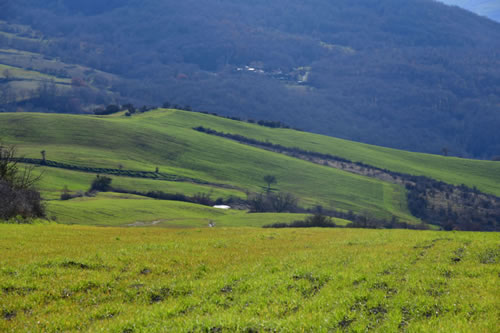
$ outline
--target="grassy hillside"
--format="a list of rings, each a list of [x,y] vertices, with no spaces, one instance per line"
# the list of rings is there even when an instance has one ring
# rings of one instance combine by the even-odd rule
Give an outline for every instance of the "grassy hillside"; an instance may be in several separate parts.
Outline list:
[[[303,206],[321,205],[344,210],[351,210],[386,218],[395,215],[406,221],[417,221],[408,213],[404,187],[330,168],[240,144],[221,138],[211,137],[191,129],[204,119],[198,114],[179,111],[163,110],[132,117],[107,117],[35,114],[0,114],[0,130],[5,142],[18,145],[21,155],[39,158],[41,149],[46,151],[47,159],[84,166],[118,168],[120,164],[126,169],[154,171],[157,166],[163,172],[194,178],[209,182],[230,185],[239,190],[241,196],[245,190],[257,192],[265,185],[262,179],[265,174],[277,175],[278,181],[277,189],[295,194]],[[81,173],[75,173],[76,181],[66,179],[71,190],[85,190]],[[229,123],[222,118],[209,117],[207,124],[219,121],[227,127]],[[44,183],[41,190],[49,191],[48,185],[54,191],[54,186]],[[67,171],[65,177],[72,177],[73,172]],[[235,131],[240,124],[233,121]],[[57,184],[62,185],[66,180],[58,180]],[[78,186],[72,186],[71,182],[80,182]],[[120,178],[117,182],[124,182],[128,181]]]
[[[197,193],[210,193],[214,199],[219,197],[228,198],[232,196],[237,197],[245,197],[245,194],[239,190],[192,183],[188,182],[160,181],[152,179],[146,179],[127,177],[114,177],[113,182],[113,186],[120,189],[130,190],[134,190],[142,192],[153,191],[161,191],[172,194],[181,193],[188,195],[193,195]],[[62,189],[66,186],[71,193],[82,191],[84,192],[88,190],[91,183],[96,176],[91,173],[81,172],[55,168],[39,167],[34,170],[34,174],[39,175],[43,175],[38,185],[44,198],[50,200],[59,199]]]
[[[75,199],[67,202],[53,201],[48,203],[49,211],[56,216],[57,223],[102,226],[169,227],[207,227],[209,223],[214,223],[218,227],[258,227],[279,222],[290,222],[306,218],[307,214],[269,213],[250,213],[240,210],[222,210],[190,203],[149,199],[135,196],[110,194],[100,194],[94,198]],[[340,219],[333,219],[337,225],[346,225],[348,221]]]
[[[488,233],[452,233],[393,230],[268,230],[248,228],[190,229],[152,229],[100,228],[81,226],[20,226],[0,225],[0,241],[2,254],[0,258],[0,332],[31,331],[56,332],[66,331],[155,332],[165,331],[186,332],[254,332],[258,331],[301,332],[356,331],[395,332],[496,332],[500,313],[498,274],[500,259],[497,234]]]
[[[455,185],[465,184],[471,187],[475,186],[482,191],[500,196],[500,162],[486,161],[458,158],[411,152],[364,144],[341,139],[288,129],[272,129],[264,127],[226,119],[216,118],[202,114],[176,113],[175,117],[178,124],[186,121],[203,124],[207,127],[220,131],[237,134],[263,141],[269,140],[270,142],[288,147],[297,147],[307,150],[339,156],[350,160],[363,162],[367,164],[394,171],[416,175],[423,175]],[[159,117],[159,114],[150,114],[150,118]]]
[[[277,213],[251,213],[239,209],[224,210],[187,202],[152,199],[143,195],[119,193],[118,189],[141,192],[158,191],[188,195],[207,192],[213,198],[245,199],[248,192],[261,192],[266,188],[263,175],[275,175],[278,180],[271,191],[292,192],[305,208],[321,204],[328,209],[351,210],[361,215],[388,218],[395,216],[410,223],[421,222],[409,213],[410,193],[401,183],[356,174],[193,130],[197,126],[337,155],[397,171],[415,173],[479,187],[492,193],[498,192],[498,163],[463,160],[384,149],[291,130],[273,129],[208,115],[176,110],[157,110],[127,117],[123,113],[110,116],[83,116],[51,114],[0,113],[0,142],[14,145],[25,158],[41,159],[43,150],[47,160],[44,166],[34,165],[33,174],[43,176],[38,184],[50,220],[28,225],[0,224],[0,332],[30,331],[191,332],[294,332],[369,331],[495,332],[500,311],[498,276],[500,265],[500,252],[497,233],[477,233],[395,230],[337,229],[262,229],[266,225],[307,219],[307,214]],[[63,189],[73,194],[88,191],[98,169],[113,178],[114,192],[94,193],[68,200],[59,199]],[[338,226],[345,226],[352,221],[333,219]]]
[[[306,214],[262,213],[249,214],[245,211],[235,210],[228,211],[182,202],[156,200],[134,195],[107,193],[99,193],[96,197],[88,198],[78,198],[68,201],[58,200],[65,185],[71,193],[88,190],[89,185],[95,176],[92,174],[52,168],[38,168],[33,172],[37,174],[44,173],[39,185],[46,202],[49,218],[54,218],[57,223],[105,226],[145,226],[168,227],[206,227],[210,222],[214,222],[217,226],[248,227],[256,227],[279,222],[290,222],[306,218]],[[213,198],[246,197],[243,192],[236,190],[183,182],[160,181],[148,179],[121,177],[115,177],[113,183],[115,187],[128,190],[145,191],[161,191],[172,194],[179,193],[192,196],[197,193],[210,193]],[[333,219],[337,225],[345,225],[349,222],[341,219]]]
[[[383,218],[394,216],[409,222],[419,221],[408,212],[406,190],[403,186],[347,172],[242,144],[226,139],[194,131],[193,127],[202,126],[229,133],[238,134],[290,147],[295,147],[330,154],[399,172],[423,175],[453,184],[464,184],[500,196],[500,163],[420,154],[372,146],[288,129],[273,129],[204,114],[174,110],[158,110],[128,117],[123,115],[105,116],[86,116],[43,114],[0,114],[0,132],[5,143],[17,145],[20,155],[32,158],[41,158],[40,152],[45,149],[47,159],[80,166],[146,171],[153,171],[158,167],[160,172],[198,180],[206,184],[125,177],[114,177],[113,185],[118,188],[145,192],[155,190],[173,194],[211,193],[212,198],[246,197],[246,191],[259,192],[265,187],[263,176],[270,173],[278,178],[277,190],[292,193],[299,198],[301,206],[310,207],[317,205]],[[122,225],[135,222],[159,221],[168,208],[155,200],[139,201],[121,196],[112,198],[76,200],[69,202],[56,201],[65,185],[72,192],[87,191],[95,174],[85,172],[45,167],[35,170],[45,174],[39,185],[44,197],[49,200],[49,214],[65,216],[59,221],[67,223],[84,223],[97,224]],[[110,212],[110,221],[99,220],[106,217],[105,208],[113,206],[130,208],[130,214]],[[147,202],[148,207],[141,218],[136,208]],[[88,207],[103,208],[103,213],[97,213]],[[73,211],[73,219],[68,219],[68,211]],[[195,220],[201,217],[195,214],[189,217]],[[186,218],[180,213],[178,219]],[[203,221],[212,218],[210,214]]]

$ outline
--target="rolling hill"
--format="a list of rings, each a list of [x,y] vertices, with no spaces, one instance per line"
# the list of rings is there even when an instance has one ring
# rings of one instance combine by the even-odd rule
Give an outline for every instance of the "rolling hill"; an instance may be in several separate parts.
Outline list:
[[[402,221],[414,224],[423,220],[428,223],[436,223],[434,213],[453,202],[451,212],[465,216],[468,209],[458,196],[468,198],[467,202],[484,205],[484,209],[476,209],[490,228],[496,229],[494,221],[500,192],[500,166],[498,162],[479,161],[406,152],[362,144],[289,129],[277,129],[201,113],[164,109],[127,116],[123,113],[107,116],[11,113],[0,114],[0,131],[4,143],[16,145],[20,154],[30,163],[42,164],[37,170],[46,173],[39,187],[47,201],[49,213],[64,223],[78,223],[124,225],[139,222],[150,223],[156,221],[162,225],[204,225],[211,220],[226,225],[257,225],[294,219],[293,215],[263,215],[260,223],[258,216],[234,211],[227,212],[192,204],[174,203],[137,196],[135,192],[158,191],[175,194],[211,193],[213,197],[246,199],[248,193],[259,193],[266,187],[262,177],[269,174],[277,176],[278,184],[273,186],[276,191],[291,193],[298,198],[300,207],[311,208],[316,206],[378,218],[389,219],[393,216]],[[65,185],[71,193],[87,191],[96,172],[112,175],[115,186],[132,194],[101,194],[96,197],[58,200]],[[301,153],[289,155],[285,149],[278,151],[254,144],[200,132],[192,128],[201,126],[251,139],[297,149]],[[415,214],[414,198],[408,193],[412,193],[429,202],[427,216]],[[46,156],[48,166],[44,166],[40,159],[42,149]],[[303,156],[306,151],[317,155]]]

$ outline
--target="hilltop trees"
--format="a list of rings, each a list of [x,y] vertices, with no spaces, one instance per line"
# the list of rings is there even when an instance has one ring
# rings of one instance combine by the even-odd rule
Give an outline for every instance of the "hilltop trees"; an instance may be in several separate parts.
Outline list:
[[[18,160],[16,156],[16,149],[12,146],[3,146],[0,142],[0,220],[7,220],[16,217],[20,217],[25,220],[27,219],[45,216],[45,209],[41,202],[41,198],[40,194],[35,188],[35,184],[41,178],[32,175],[33,167],[26,167],[21,170],[18,164]]]

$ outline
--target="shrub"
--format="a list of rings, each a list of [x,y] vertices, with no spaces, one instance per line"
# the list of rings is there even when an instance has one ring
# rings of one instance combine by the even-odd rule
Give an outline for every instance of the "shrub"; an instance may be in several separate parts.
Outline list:
[[[314,227],[329,228],[334,228],[338,226],[333,222],[331,218],[327,216],[322,214],[321,212],[317,212],[317,213],[313,215],[308,217],[304,220],[299,220],[289,223],[276,223],[269,225],[264,226],[264,228],[310,228]]]
[[[317,213],[312,216],[306,218],[305,222],[308,227],[336,227],[336,225],[332,220],[331,218],[321,213]]]
[[[250,194],[248,197],[248,203],[250,207],[250,212],[293,212],[297,211],[298,207],[298,200],[292,193],[286,193],[280,192],[278,193],[268,193]]]
[[[91,185],[90,191],[108,192],[112,190],[111,184],[112,180],[110,177],[97,175],[95,179],[93,181]]]
[[[32,188],[18,188],[6,181],[0,179],[0,219],[7,220],[20,215],[24,219],[26,219],[45,216],[45,210],[41,200],[41,197],[39,192]]]

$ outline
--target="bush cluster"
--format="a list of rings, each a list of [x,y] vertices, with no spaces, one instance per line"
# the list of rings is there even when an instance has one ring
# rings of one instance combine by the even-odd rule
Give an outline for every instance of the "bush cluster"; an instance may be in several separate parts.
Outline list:
[[[276,193],[268,192],[267,193],[249,194],[247,199],[247,203],[249,206],[251,212],[275,212],[279,213],[288,212],[295,212],[299,210],[298,204],[298,200],[293,194],[289,193],[280,192]]]

